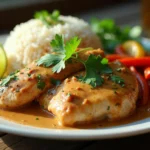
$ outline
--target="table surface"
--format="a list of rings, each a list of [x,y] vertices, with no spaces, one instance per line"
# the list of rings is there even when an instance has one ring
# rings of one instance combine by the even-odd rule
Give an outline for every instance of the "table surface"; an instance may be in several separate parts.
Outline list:
[[[51,149],[51,150],[55,149],[56,150],[61,148],[63,150],[63,149],[68,150],[87,150],[106,149],[127,149],[131,148],[138,149],[147,149],[149,146],[150,133],[145,134],[132,137],[117,139],[104,140],[82,141],[70,141],[50,140],[38,139],[34,138],[30,138],[19,136],[9,134],[5,133],[0,133],[0,150],[47,150]],[[88,21],[90,20],[91,16],[94,16],[102,18],[111,18],[115,19],[118,23],[118,24],[123,25],[126,23],[130,25],[140,24],[140,4],[138,3],[129,3],[131,4],[127,4],[114,7],[103,10],[95,10],[78,14],[76,15]]]

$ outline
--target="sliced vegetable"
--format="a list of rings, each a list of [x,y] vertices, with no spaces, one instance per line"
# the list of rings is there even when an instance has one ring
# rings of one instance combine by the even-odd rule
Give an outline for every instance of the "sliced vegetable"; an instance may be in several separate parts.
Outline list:
[[[4,73],[5,73],[5,72],[7,65],[7,58],[3,47],[0,43],[0,78],[2,78]]]
[[[141,57],[145,56],[145,52],[143,46],[139,43],[138,42],[133,40],[131,40],[124,42],[122,45],[122,52],[123,50],[125,55],[126,54],[130,56],[137,57]]]
[[[106,58],[110,61],[108,62],[116,61],[114,60],[125,58],[125,56],[117,54],[108,54],[110,55],[106,55]]]
[[[148,67],[144,70],[144,73],[145,79],[148,79],[146,80],[150,79],[150,67]]]
[[[131,57],[126,57],[118,60],[120,61],[120,62],[127,66],[136,66],[134,67],[139,66],[137,67],[143,66],[141,67],[145,66],[149,66],[150,62],[150,56],[146,56],[146,57],[135,58]]]
[[[139,82],[140,85],[142,89],[141,93],[142,91],[142,98],[140,102],[141,105],[146,105],[148,103],[149,99],[149,89],[148,84],[144,77],[134,68],[136,67],[131,66],[130,69],[134,74]]]

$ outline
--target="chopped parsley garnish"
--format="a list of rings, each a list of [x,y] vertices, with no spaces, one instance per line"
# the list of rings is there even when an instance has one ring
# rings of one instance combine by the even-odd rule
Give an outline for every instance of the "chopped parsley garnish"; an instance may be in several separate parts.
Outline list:
[[[45,82],[41,81],[38,81],[37,86],[37,88],[43,90],[45,86]]]
[[[29,76],[27,77],[31,77],[31,74],[30,73],[26,74]]]
[[[34,119],[39,120],[39,118],[37,117]]]
[[[45,83],[42,79],[40,73],[37,77],[38,82],[37,83],[37,88],[41,90],[43,90],[45,87]]]
[[[62,36],[56,34],[55,39],[52,40],[51,43],[50,42],[52,49],[53,47],[53,52],[55,52],[55,54],[48,54],[42,57],[37,61],[37,65],[42,65],[46,67],[48,67],[52,65],[53,65],[52,71],[55,73],[55,72],[58,73],[63,69],[65,68],[65,62],[70,58],[71,58],[72,55],[76,53],[75,52],[80,43],[81,40],[76,37],[74,37],[70,40],[64,44],[64,41]]]
[[[63,24],[63,21],[59,20],[60,12],[57,10],[55,10],[51,13],[47,12],[49,11],[43,10],[41,11],[39,11],[34,14],[34,18],[36,19],[40,19],[45,25],[49,27],[50,26],[55,25],[59,23]]]
[[[16,73],[20,71],[18,70],[16,71],[13,73],[12,73],[5,78],[1,80],[0,86],[7,86],[8,85],[10,81],[15,80],[13,81],[18,80],[18,78],[16,74]]]
[[[125,85],[125,84],[124,80],[120,77],[116,75],[113,75],[110,77],[112,81],[116,83],[121,85],[123,88]]]
[[[58,86],[60,85],[61,81],[59,80],[57,80],[53,78],[51,78],[50,81],[53,85]]]
[[[108,105],[107,110],[110,110],[110,106],[109,107]]]

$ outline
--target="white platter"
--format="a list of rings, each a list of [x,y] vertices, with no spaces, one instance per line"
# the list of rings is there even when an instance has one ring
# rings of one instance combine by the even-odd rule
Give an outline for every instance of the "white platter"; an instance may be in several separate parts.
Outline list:
[[[60,129],[52,129],[40,128],[29,126],[23,125],[8,121],[2,118],[0,118],[0,131],[3,132],[8,133],[25,136],[30,137],[42,138],[49,139],[61,139],[66,140],[64,139],[71,140],[85,140],[102,139],[115,138],[124,137],[142,134],[145,133],[149,133],[150,131],[150,118],[145,119],[124,125],[113,127],[104,128],[98,129],[80,129],[70,130],[64,129],[66,130]],[[3,43],[6,37],[6,35],[2,35],[1,37],[0,35],[0,43]]]

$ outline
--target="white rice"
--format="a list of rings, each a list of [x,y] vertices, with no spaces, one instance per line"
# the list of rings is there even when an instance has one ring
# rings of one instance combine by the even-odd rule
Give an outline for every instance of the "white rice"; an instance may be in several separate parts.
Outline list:
[[[52,52],[51,51],[50,42],[55,36],[57,34],[63,35],[65,41],[69,40],[72,37],[77,36],[82,39],[82,41],[80,47],[90,47],[97,48],[101,47],[100,42],[98,38],[92,31],[88,23],[80,19],[74,17],[68,16],[60,16],[60,20],[64,21],[65,22],[62,26],[62,24],[58,24],[49,28],[45,25],[39,20],[35,19],[32,19],[26,22],[16,26],[11,32],[6,41],[4,44],[4,48],[5,48],[8,59],[8,62],[7,73],[9,73],[22,68],[33,61],[39,58],[46,53]]]

